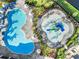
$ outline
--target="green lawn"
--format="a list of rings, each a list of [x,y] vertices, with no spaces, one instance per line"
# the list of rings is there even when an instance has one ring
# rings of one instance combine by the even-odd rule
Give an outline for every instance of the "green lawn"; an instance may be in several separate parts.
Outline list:
[[[65,57],[65,49],[64,48],[61,48],[57,49],[57,58],[55,59],[64,59]]]

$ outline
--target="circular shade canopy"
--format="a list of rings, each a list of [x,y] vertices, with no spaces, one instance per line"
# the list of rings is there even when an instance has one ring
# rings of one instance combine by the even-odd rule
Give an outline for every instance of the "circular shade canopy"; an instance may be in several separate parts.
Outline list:
[[[56,9],[54,9],[50,11],[43,16],[41,20],[42,20],[41,25],[42,31],[44,31],[45,32],[47,37],[50,42],[51,43],[55,45],[55,46],[58,45],[60,45],[61,41],[64,45],[66,40],[67,41],[68,38],[71,37],[74,31],[74,27],[72,22],[68,19],[67,19],[65,14],[60,10]],[[58,43],[59,43],[60,44],[58,44]]]

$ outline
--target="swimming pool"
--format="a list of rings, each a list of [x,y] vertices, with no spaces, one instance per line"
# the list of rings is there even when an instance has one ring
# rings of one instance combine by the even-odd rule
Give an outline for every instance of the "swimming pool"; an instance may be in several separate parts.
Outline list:
[[[28,40],[25,36],[25,34],[22,29],[23,25],[26,24],[27,16],[22,9],[16,8],[13,9],[7,13],[8,26],[6,32],[4,34],[4,39],[3,39],[7,48],[14,53],[19,54],[29,54],[33,53],[34,49],[35,48],[34,43],[30,38]]]

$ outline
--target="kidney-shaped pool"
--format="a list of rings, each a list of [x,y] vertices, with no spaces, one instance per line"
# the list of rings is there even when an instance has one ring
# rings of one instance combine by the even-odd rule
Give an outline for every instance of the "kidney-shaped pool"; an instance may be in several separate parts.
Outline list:
[[[6,32],[4,34],[4,39],[3,39],[7,48],[14,53],[19,54],[29,54],[33,53],[34,49],[35,48],[34,43],[31,39],[27,39],[25,36],[25,34],[23,30],[22,29],[23,26],[26,22],[27,18],[27,14],[25,14],[23,10],[18,8],[14,8],[14,9],[8,12],[7,14],[8,26]]]

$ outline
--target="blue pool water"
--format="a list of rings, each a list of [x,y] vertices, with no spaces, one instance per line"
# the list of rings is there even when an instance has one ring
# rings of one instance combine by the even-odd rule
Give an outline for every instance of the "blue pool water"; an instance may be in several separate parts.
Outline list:
[[[65,29],[64,29],[64,25],[62,24],[62,22],[59,22],[55,24],[55,27],[52,28],[50,29],[47,29],[47,31],[51,31],[54,30],[54,31],[58,31],[60,29],[63,32]],[[54,25],[54,24],[53,25]]]
[[[65,29],[64,28],[64,25],[60,22],[59,21],[56,25],[56,27],[61,29],[62,33]]]
[[[12,10],[7,13],[8,26],[6,32],[4,34],[4,38],[3,39],[5,44],[8,49],[14,53],[19,54],[29,54],[33,53],[35,47],[34,42],[30,39],[25,38],[25,35],[23,31],[22,30],[23,25],[26,23],[27,16],[24,12],[23,10],[16,8]]]

